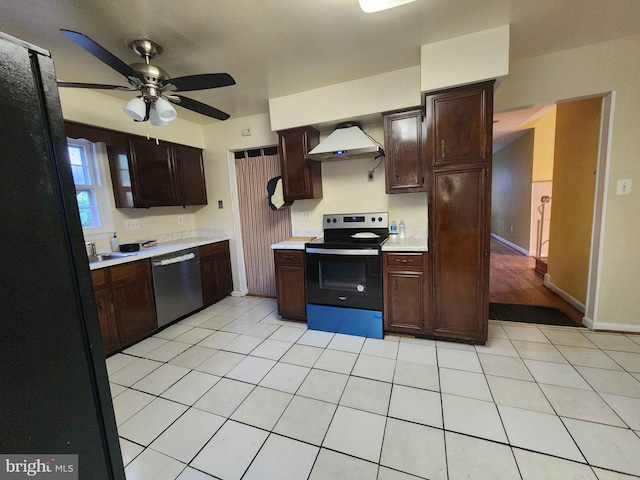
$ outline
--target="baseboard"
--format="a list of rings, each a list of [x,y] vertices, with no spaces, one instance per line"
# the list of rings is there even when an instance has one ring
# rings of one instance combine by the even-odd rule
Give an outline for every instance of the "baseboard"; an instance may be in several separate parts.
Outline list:
[[[585,305],[552,283],[550,277],[549,273],[544,274],[544,284],[548,289],[552,291],[558,295],[564,300],[575,308],[579,311],[584,314],[586,310]]]
[[[593,331],[606,332],[629,333],[640,333],[640,325],[622,324],[617,323],[595,322],[593,325]]]
[[[526,256],[530,255],[529,254],[529,251],[493,233],[489,234],[497,240],[506,245],[514,249],[520,253]]]
[[[591,319],[585,316],[582,319],[582,325],[590,329],[590,330],[594,330],[594,321]]]
[[[242,297],[246,296],[249,292],[248,290],[245,290],[241,291],[232,291],[230,295],[234,297]]]

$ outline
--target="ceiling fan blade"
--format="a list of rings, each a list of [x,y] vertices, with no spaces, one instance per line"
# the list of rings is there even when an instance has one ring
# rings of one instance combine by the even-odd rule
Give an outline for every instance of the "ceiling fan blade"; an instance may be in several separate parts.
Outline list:
[[[63,29],[59,30],[71,40],[104,63],[124,76],[127,77],[131,76],[138,77],[138,74],[128,65],[88,37],[81,33]]]
[[[212,73],[210,74],[203,74],[179,77],[170,79],[166,83],[174,85],[177,91],[191,91],[215,88],[223,87],[233,85],[237,82],[227,73]]]
[[[207,116],[220,120],[224,120],[229,119],[230,115],[222,111],[210,106],[192,99],[178,95],[176,95],[180,100],[178,104],[185,108],[201,114]]]
[[[84,88],[99,89],[107,89],[129,91],[134,91],[138,89],[134,88],[116,85],[94,84],[84,83],[64,82],[57,82],[58,87]]]

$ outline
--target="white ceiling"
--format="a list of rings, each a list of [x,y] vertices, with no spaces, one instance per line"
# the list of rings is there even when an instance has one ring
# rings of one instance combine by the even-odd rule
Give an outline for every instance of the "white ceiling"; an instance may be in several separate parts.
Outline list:
[[[268,99],[420,64],[420,45],[507,24],[511,24],[511,61],[628,35],[640,33],[640,0],[421,0],[384,12],[369,14],[362,13],[356,0],[6,0],[0,3],[0,31],[50,50],[55,63],[59,81],[126,85],[124,78],[76,45],[58,31],[63,28],[82,32],[129,64],[140,60],[126,46],[126,40],[135,37],[148,37],[160,43],[166,51],[152,62],[176,77],[201,73],[228,72],[235,78],[237,85],[185,95],[239,117],[268,111]],[[179,108],[178,116],[203,124],[217,121]],[[130,99],[131,93],[113,92],[117,96]]]

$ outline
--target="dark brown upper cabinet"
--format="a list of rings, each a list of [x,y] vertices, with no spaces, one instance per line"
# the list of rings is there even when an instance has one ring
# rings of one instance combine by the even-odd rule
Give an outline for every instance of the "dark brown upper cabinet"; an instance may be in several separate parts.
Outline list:
[[[317,199],[322,198],[322,182],[320,162],[306,159],[306,154],[319,144],[319,132],[312,127],[307,126],[279,131],[279,152],[284,195],[285,201],[290,201],[304,199]]]
[[[420,192],[426,191],[426,176],[423,152],[423,144],[425,136],[422,107],[419,107],[384,113],[385,163],[386,194]]]
[[[155,140],[148,140],[142,137],[128,137],[128,148],[113,146],[108,147],[110,167],[116,205],[117,208],[144,208],[161,206],[207,205],[207,199],[202,154],[202,150],[195,148],[161,141],[157,144]]]
[[[432,94],[426,95],[426,117],[428,121],[428,154],[434,167],[481,162],[487,162],[491,157],[491,137],[487,137],[487,131],[492,131],[493,82],[486,82],[467,87],[462,87],[446,90]]]

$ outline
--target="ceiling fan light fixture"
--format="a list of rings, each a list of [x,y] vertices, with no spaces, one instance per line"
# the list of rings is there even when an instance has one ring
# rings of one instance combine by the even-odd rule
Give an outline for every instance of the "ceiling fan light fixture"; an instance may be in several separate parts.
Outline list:
[[[385,10],[403,5],[414,1],[416,0],[359,0],[360,7],[363,12],[368,13],[373,13]]]
[[[127,102],[123,110],[126,115],[133,119],[137,121],[144,121],[146,114],[146,105],[144,101],[141,97],[135,97]]]
[[[168,125],[169,122],[165,121],[164,121],[159,117],[156,109],[154,105],[152,105],[150,109],[149,117],[150,125],[160,127]]]
[[[164,122],[169,122],[173,120],[177,117],[177,112],[169,102],[163,98],[158,98],[155,102],[154,106],[158,117]]]

